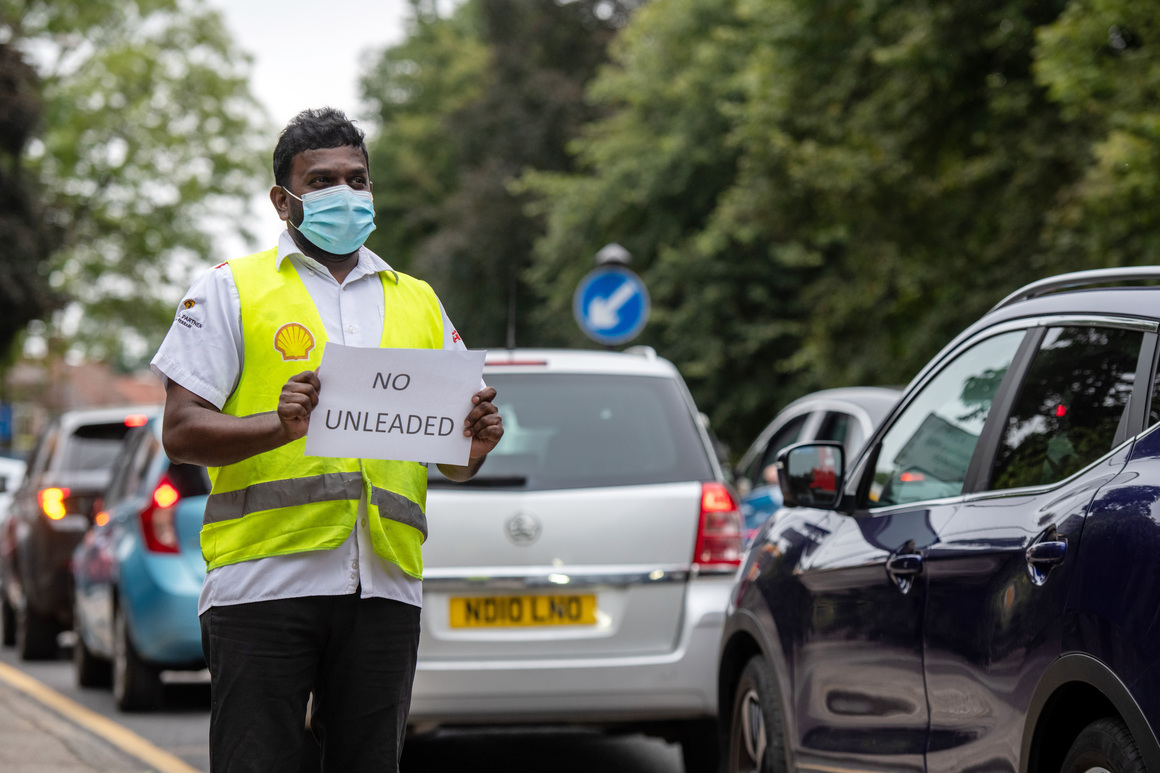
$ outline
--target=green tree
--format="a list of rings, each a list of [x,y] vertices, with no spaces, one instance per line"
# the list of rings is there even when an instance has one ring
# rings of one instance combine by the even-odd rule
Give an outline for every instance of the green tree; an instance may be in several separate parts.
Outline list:
[[[783,403],[815,387],[904,382],[945,342],[1013,285],[1040,274],[1048,261],[1038,246],[1054,193],[1078,178],[1084,145],[1031,74],[1035,30],[1057,18],[1065,2],[792,0],[672,0],[643,9],[623,36],[610,69],[592,86],[592,97],[613,114],[590,128],[576,147],[583,171],[575,175],[531,177],[528,182],[544,195],[549,228],[529,277],[545,297],[544,318],[562,318],[568,286],[553,279],[581,274],[593,245],[610,237],[632,246],[658,309],[644,337],[677,363],[721,434],[736,447],[747,442]]]
[[[386,51],[381,62],[364,81],[365,94],[379,105],[383,124],[373,144],[371,162],[380,226],[369,245],[388,260],[431,281],[474,346],[502,346],[512,331],[520,344],[538,343],[543,337],[522,312],[534,298],[522,286],[521,274],[541,225],[526,212],[526,196],[511,184],[524,169],[566,170],[572,165],[564,146],[595,113],[584,101],[584,87],[604,60],[607,45],[636,4],[625,0],[576,0],[567,3],[536,0],[467,0],[449,18],[441,18],[421,2],[414,2],[415,21],[407,42]],[[513,295],[518,299],[515,316],[508,316]]]
[[[167,328],[174,305],[193,274],[214,261],[213,232],[244,231],[243,213],[260,173],[264,116],[247,88],[248,59],[235,48],[219,16],[198,0],[0,0],[0,16],[12,46],[35,54],[45,104],[44,133],[26,152],[28,168],[37,175],[44,192],[47,218],[60,234],[60,246],[50,257],[52,289],[75,300],[84,312],[74,337],[98,356],[138,360],[152,351]]]
[[[1045,242],[1061,266],[1078,267],[1148,264],[1160,261],[1160,211],[1155,204],[1160,198],[1160,5],[1122,0],[1092,0],[1071,3],[1056,22],[1038,30],[1035,73],[1061,108],[1071,130],[1081,136],[1089,154],[1082,176],[1061,191],[1051,212]]]
[[[5,246],[0,255],[0,305],[5,311],[0,317],[0,359],[6,353],[28,323],[48,313],[59,301],[48,285],[46,259],[55,245],[55,232],[45,221],[35,180],[24,169],[23,154],[40,121],[42,107],[35,72],[12,46],[0,43],[0,240]]]

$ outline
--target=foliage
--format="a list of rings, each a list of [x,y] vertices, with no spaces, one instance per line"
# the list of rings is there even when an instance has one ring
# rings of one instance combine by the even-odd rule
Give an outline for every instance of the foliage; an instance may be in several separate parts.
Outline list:
[[[1061,107],[1067,120],[1081,135],[1089,155],[1080,178],[1060,191],[1058,203],[1051,211],[1046,237],[1052,253],[1075,265],[1129,265],[1157,262],[1160,255],[1160,211],[1156,206],[1160,192],[1160,7],[1153,3],[1135,3],[1124,0],[1074,0],[1055,23],[1038,31],[1035,72]]]
[[[214,260],[212,232],[244,228],[241,218],[262,164],[256,129],[265,121],[247,86],[247,58],[234,48],[220,17],[200,0],[0,0],[0,13],[13,45],[35,59],[41,80],[45,110],[43,136],[29,147],[28,165],[43,187],[48,218],[61,235],[61,247],[50,257],[52,288],[76,300],[85,310],[74,339],[88,344],[91,353],[125,359],[127,342],[137,341],[137,357],[153,352],[172,317],[173,306],[194,273]]]
[[[573,0],[567,3],[538,0],[467,0],[446,19],[416,0],[412,30],[405,43],[389,49],[363,82],[366,96],[379,106],[382,124],[371,150],[372,177],[375,182],[378,229],[367,244],[394,265],[430,280],[472,346],[502,346],[512,334],[520,344],[536,343],[540,335],[523,313],[532,300],[519,276],[541,227],[525,211],[526,197],[510,184],[525,168],[565,170],[572,166],[565,144],[594,113],[584,100],[584,88],[605,56],[606,45],[636,3],[619,0]]]
[[[23,154],[30,138],[38,127],[42,109],[35,72],[12,45],[0,44],[0,143],[0,240],[5,246],[0,264],[0,305],[5,311],[0,317],[0,357],[8,350],[7,343],[16,339],[27,323],[48,313],[60,301],[49,287],[46,271],[46,257],[54,248],[56,233],[45,221],[40,202],[39,189],[24,168]]]
[[[608,116],[588,126],[575,147],[579,172],[524,177],[549,225],[527,277],[545,301],[537,312],[542,326],[580,343],[565,321],[571,288],[588,267],[592,249],[609,239],[628,244],[653,295],[655,313],[642,339],[678,363],[718,430],[736,448],[749,441],[781,405],[811,389],[845,384],[904,384],[947,340],[1015,286],[1045,275],[1090,266],[1155,261],[1157,158],[1158,7],[1119,0],[880,0],[667,0],[641,10],[614,47],[613,62],[589,91]]]

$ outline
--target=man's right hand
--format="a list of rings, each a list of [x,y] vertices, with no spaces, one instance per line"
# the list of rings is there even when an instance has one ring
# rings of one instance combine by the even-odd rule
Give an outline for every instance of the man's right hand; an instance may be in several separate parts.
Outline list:
[[[305,371],[290,378],[282,388],[277,413],[279,419],[287,436],[287,443],[305,436],[308,428],[310,414],[318,402],[320,383],[316,371]]]

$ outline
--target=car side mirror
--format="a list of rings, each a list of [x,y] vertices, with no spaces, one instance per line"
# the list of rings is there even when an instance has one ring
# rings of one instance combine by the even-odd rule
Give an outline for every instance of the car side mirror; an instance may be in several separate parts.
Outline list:
[[[781,451],[777,458],[778,480],[783,496],[783,504],[788,507],[800,506],[822,509],[835,509],[839,503],[844,482],[844,452],[841,444],[834,442],[815,442],[791,445]]]

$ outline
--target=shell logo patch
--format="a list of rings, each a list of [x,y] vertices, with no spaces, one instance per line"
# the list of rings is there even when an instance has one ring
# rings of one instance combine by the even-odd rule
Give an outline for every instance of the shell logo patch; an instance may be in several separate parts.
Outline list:
[[[191,299],[185,299],[182,304],[183,308],[187,310],[193,308],[195,305],[195,301]]]
[[[300,323],[292,322],[284,325],[278,329],[274,336],[273,346],[282,356],[283,361],[300,360],[308,359],[309,353],[315,346],[315,339],[311,332]]]

